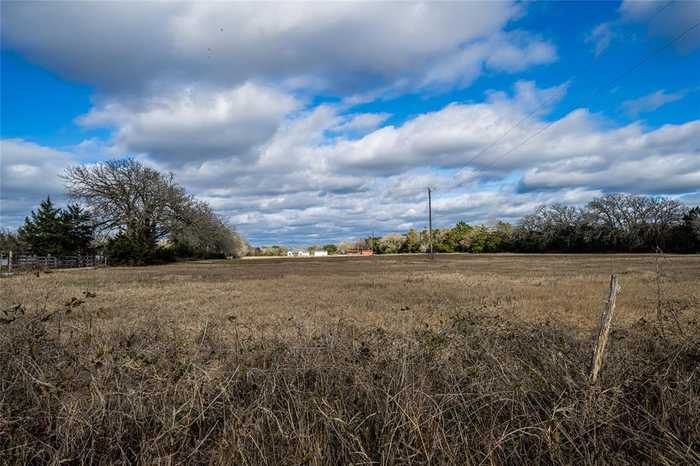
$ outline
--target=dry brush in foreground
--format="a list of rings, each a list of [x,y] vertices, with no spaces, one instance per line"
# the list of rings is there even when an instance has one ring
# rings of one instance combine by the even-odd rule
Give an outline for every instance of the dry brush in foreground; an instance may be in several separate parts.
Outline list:
[[[204,322],[195,334],[158,317],[119,328],[97,326],[81,302],[93,299],[89,293],[55,312],[17,307],[0,328],[0,454],[3,464],[96,464],[347,464],[661,464],[700,463],[700,339],[696,323],[690,323],[684,337],[658,333],[654,324],[644,322],[612,333],[609,351],[599,386],[591,389],[587,381],[591,353],[590,342],[577,338],[575,330],[544,323],[517,323],[466,311],[458,312],[440,329],[427,328],[400,333],[374,328],[360,328],[344,322],[282,338],[248,333],[232,340],[221,337],[223,325],[238,326],[235,316],[220,322]]]

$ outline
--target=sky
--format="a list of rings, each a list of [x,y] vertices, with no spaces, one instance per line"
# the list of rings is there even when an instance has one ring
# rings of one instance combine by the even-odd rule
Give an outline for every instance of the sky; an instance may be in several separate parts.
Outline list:
[[[59,174],[69,166],[130,156],[168,173],[232,224],[253,244],[312,245],[427,227],[427,186],[433,189],[433,218],[436,227],[449,227],[461,219],[469,223],[513,222],[544,204],[560,202],[579,206],[608,191],[670,196],[692,205],[700,204],[700,1],[622,2],[301,3],[59,2],[0,2],[0,226],[14,230],[46,195],[63,205],[67,200]]]

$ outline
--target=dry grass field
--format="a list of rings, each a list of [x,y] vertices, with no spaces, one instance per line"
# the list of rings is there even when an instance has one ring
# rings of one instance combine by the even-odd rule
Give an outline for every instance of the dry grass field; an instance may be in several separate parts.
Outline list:
[[[212,261],[137,268],[114,268],[17,275],[0,279],[0,462],[10,464],[113,463],[318,464],[583,464],[700,463],[700,256],[605,255],[442,255],[432,261],[423,256],[399,256]],[[587,382],[593,337],[612,272],[620,274],[621,287],[609,350],[600,385],[592,388]],[[664,319],[660,326],[655,319],[660,308]]]
[[[94,317],[96,326],[104,327],[130,325],[137,321],[154,319],[177,323],[192,330],[198,330],[207,322],[227,328],[234,316],[239,322],[239,332],[250,330],[274,337],[324,330],[343,321],[362,328],[381,328],[388,331],[404,332],[427,327],[438,330],[455,313],[473,311],[516,321],[549,322],[578,329],[582,337],[591,336],[597,324],[611,273],[619,273],[623,290],[619,297],[615,327],[626,327],[642,319],[655,320],[657,303],[657,257],[651,255],[444,255],[432,261],[423,256],[399,256],[257,259],[184,263],[154,267],[64,271],[50,274],[24,274],[3,281],[2,305],[18,303],[34,308],[59,305],[88,290],[97,294],[83,305]],[[693,319],[700,302],[700,256],[666,256],[660,260],[662,298],[673,305],[679,316]]]

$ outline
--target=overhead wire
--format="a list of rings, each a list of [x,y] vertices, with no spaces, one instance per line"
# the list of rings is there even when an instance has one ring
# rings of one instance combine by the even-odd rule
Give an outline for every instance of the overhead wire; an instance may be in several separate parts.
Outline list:
[[[597,94],[603,87],[608,88],[618,82],[629,74],[643,65],[654,57],[680,40],[692,31],[700,26],[700,20],[676,36],[670,41],[645,56],[640,60],[619,74],[610,82],[600,86],[587,96],[587,98]],[[491,164],[508,156],[534,138],[553,126],[561,120],[554,120],[549,122],[533,133],[524,139],[518,144],[507,151],[490,160]]]
[[[487,145],[471,158],[465,162],[465,165],[469,165],[486,153],[490,149],[494,147],[504,140],[510,133],[524,122],[529,119],[534,115],[544,109],[558,97],[553,96],[543,100],[543,101],[519,120],[494,141]],[[659,8],[649,17],[649,21],[651,21],[668,8],[672,4],[677,0],[670,0]],[[591,72],[594,68],[595,62],[593,62],[578,79],[580,80]]]

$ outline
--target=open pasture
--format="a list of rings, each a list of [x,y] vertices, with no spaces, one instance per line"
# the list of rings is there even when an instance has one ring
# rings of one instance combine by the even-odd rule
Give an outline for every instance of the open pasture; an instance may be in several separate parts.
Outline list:
[[[314,259],[268,259],[185,263],[139,268],[114,268],[17,275],[0,279],[0,464],[214,464],[321,465],[350,464],[700,464],[700,256],[444,255],[432,260],[424,256],[347,257]],[[598,385],[590,385],[591,344],[612,272],[618,273],[622,284],[606,359]],[[655,319],[660,308],[663,319],[660,326]]]
[[[236,318],[239,334],[248,330],[272,336],[282,336],[300,331],[319,331],[339,323],[403,332],[426,328],[439,329],[450,317],[467,311],[496,316],[509,321],[548,322],[576,329],[582,337],[591,336],[597,325],[611,273],[619,273],[622,286],[615,318],[615,328],[626,327],[641,320],[655,320],[659,298],[666,317],[678,316],[684,323],[695,318],[700,296],[700,256],[610,255],[454,255],[438,255],[434,261],[422,255],[400,256],[256,259],[232,261],[203,261],[137,268],[114,268],[20,275],[3,281],[3,304],[21,303],[31,307],[54,306],[79,297],[87,290],[97,295],[85,303],[98,327],[129,325],[144,320],[175,322],[187,328],[198,329],[206,322],[217,322],[226,327]]]

